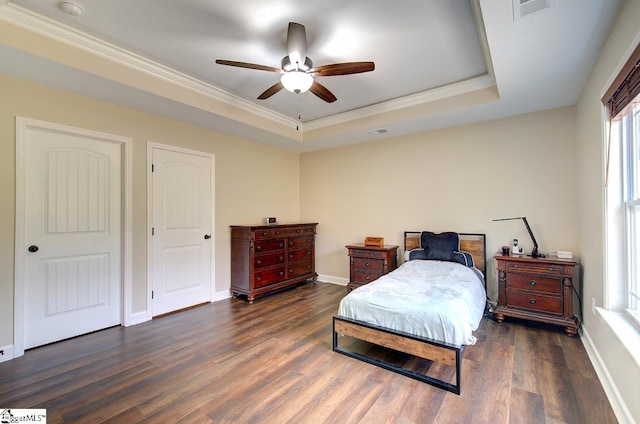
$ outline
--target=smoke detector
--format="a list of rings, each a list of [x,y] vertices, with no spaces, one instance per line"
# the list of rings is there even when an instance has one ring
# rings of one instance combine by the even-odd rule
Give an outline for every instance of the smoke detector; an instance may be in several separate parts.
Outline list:
[[[83,14],[84,10],[83,6],[73,0],[59,0],[59,7],[65,12],[70,15],[77,17],[81,16]]]

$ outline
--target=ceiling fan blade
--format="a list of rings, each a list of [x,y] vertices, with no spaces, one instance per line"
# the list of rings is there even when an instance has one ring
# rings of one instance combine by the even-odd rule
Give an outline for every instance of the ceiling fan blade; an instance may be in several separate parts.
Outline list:
[[[287,47],[289,59],[291,64],[294,65],[298,64],[297,67],[304,65],[307,54],[307,46],[306,31],[303,25],[293,22],[289,22],[287,36]]]
[[[284,87],[280,81],[277,82],[277,83],[270,87],[257,97],[257,99],[263,100],[268,98],[272,96],[284,88]]]
[[[326,87],[316,81],[314,81],[309,90],[318,97],[326,102],[331,103],[337,100],[334,94],[329,91]]]
[[[312,69],[308,72],[316,76],[322,76],[345,75],[367,72],[373,71],[375,68],[374,62],[348,62],[344,63],[340,63],[320,66]]]
[[[218,64],[237,67],[244,68],[259,70],[272,72],[283,73],[282,69],[269,66],[262,65],[244,62],[233,61],[225,60],[221,60],[219,59],[215,61]]]

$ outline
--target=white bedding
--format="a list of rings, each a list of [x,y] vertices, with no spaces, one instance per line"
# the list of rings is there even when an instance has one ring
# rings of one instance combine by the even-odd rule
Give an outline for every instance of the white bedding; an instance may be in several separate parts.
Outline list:
[[[471,332],[477,329],[484,312],[486,297],[484,283],[473,269],[453,262],[426,260],[413,260],[404,263],[394,271],[379,278],[373,282],[355,289],[342,299],[339,306],[339,316],[373,324],[390,329],[460,346],[476,344],[476,339]]]

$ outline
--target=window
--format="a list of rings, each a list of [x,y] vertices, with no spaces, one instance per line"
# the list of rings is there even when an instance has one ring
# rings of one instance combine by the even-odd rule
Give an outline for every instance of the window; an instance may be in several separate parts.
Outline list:
[[[640,258],[640,66],[640,46],[638,44],[603,97],[602,102],[607,108],[610,118],[610,133],[607,150],[606,178],[607,194],[607,277],[609,289],[609,307],[617,311],[624,310],[629,319],[640,327],[640,267],[638,263]]]
[[[639,308],[640,300],[639,291],[640,267],[638,259],[640,258],[640,106],[634,106],[629,113],[624,114],[620,122],[620,132],[623,150],[623,181],[622,185],[624,206],[625,260],[625,309],[633,320],[640,324],[640,312]]]

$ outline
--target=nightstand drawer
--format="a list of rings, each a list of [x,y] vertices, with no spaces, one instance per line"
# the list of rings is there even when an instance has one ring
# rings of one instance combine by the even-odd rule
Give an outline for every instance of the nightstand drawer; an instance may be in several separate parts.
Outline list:
[[[534,293],[536,294],[507,289],[507,307],[514,307],[561,315],[563,311],[562,297],[558,296],[550,296]]]
[[[510,271],[526,273],[541,273],[562,274],[562,266],[555,264],[528,263],[527,263],[506,263],[506,270]]]
[[[349,253],[351,257],[352,256],[362,257],[373,258],[381,258],[385,257],[386,253],[386,252],[374,250],[356,249],[351,249]]]
[[[507,288],[524,289],[541,292],[560,294],[562,289],[561,280],[558,278],[553,278],[532,274],[525,274],[507,273]]]
[[[371,273],[355,271],[352,275],[352,281],[356,283],[365,283],[363,284],[369,283],[376,280],[377,279],[381,276],[381,274],[375,273]]]
[[[362,272],[370,272],[380,274],[383,272],[384,264],[383,260],[378,260],[366,258],[353,258],[353,265],[356,270]]]

